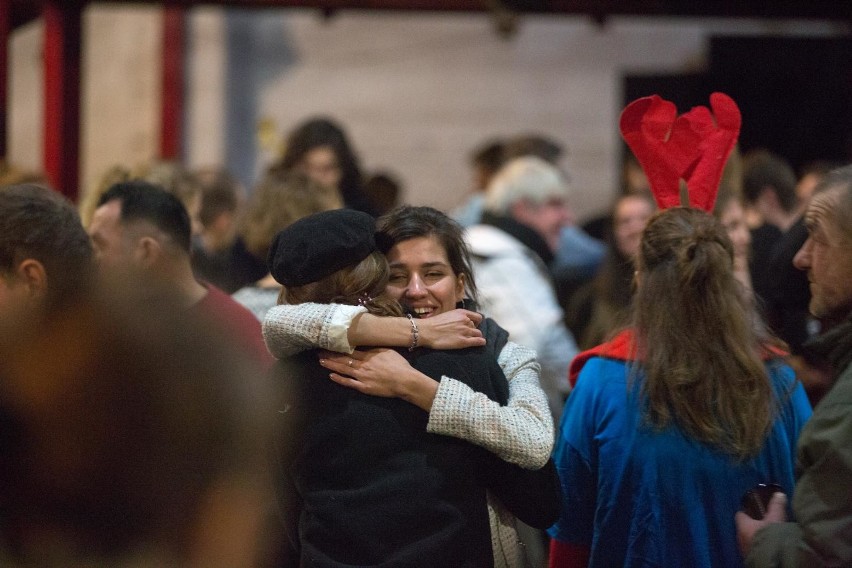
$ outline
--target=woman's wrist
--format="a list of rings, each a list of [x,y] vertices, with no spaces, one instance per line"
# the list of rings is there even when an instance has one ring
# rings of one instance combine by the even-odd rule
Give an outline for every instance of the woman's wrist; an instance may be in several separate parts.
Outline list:
[[[428,412],[430,411],[438,390],[439,383],[426,375],[412,368],[410,374],[398,382],[400,390],[398,397]]]
[[[436,336],[436,331],[433,318],[428,318],[426,319],[416,319],[418,327],[418,340],[420,346],[434,348]]]
[[[366,312],[353,319],[348,331],[349,344],[355,347],[359,346],[366,347],[382,346],[397,347],[407,347],[411,345],[411,326],[408,319],[403,317],[381,317]]]
[[[408,348],[409,351],[412,351],[419,346],[420,336],[419,329],[417,324],[411,314],[406,314],[410,324],[411,328],[411,342]]]

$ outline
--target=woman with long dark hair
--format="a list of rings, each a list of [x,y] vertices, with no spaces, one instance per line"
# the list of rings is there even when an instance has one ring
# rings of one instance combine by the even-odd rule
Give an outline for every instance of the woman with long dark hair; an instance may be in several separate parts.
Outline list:
[[[661,566],[726,567],[741,565],[732,518],[745,492],[760,483],[775,483],[790,492],[794,485],[795,444],[800,430],[811,412],[806,396],[779,352],[754,332],[758,321],[733,274],[733,248],[725,230],[709,213],[681,206],[658,213],[645,228],[637,260],[637,284],[630,327],[611,342],[580,355],[572,365],[572,374],[579,375],[564,412],[554,456],[564,491],[561,518],[552,529],[551,566]]]
[[[298,125],[287,137],[284,154],[280,162],[273,168],[288,171],[295,170],[300,171],[322,184],[338,189],[347,207],[366,212],[372,215],[376,214],[375,208],[371,205],[364,191],[364,182],[358,159],[350,144],[346,134],[342,127],[330,118],[324,117],[313,117]]]
[[[796,438],[812,412],[809,403],[777,343],[767,334],[735,274],[735,250],[724,226],[711,215],[724,165],[735,144],[742,119],[735,103],[723,93],[711,94],[712,111],[699,106],[678,117],[675,106],[657,96],[641,98],[624,109],[620,123],[621,133],[647,173],[650,186],[661,212],[652,217],[642,233],[636,261],[636,288],[628,327],[608,342],[578,355],[570,371],[575,387],[565,406],[554,455],[564,493],[560,520],[548,530],[552,537],[550,566],[685,566],[701,568],[742,566],[733,519],[744,498],[761,493],[757,485],[793,490]],[[681,179],[686,182],[689,207],[681,206]]]
[[[599,271],[593,280],[575,292],[566,311],[566,320],[581,349],[590,348],[609,338],[614,332],[624,326],[631,299],[635,268],[634,263],[642,230],[656,209],[650,194],[630,193],[619,196],[612,207],[611,227],[607,242],[607,251]]]

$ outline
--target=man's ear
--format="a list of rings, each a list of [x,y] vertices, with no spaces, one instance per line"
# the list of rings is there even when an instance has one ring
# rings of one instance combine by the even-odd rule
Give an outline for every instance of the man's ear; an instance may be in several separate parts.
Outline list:
[[[31,298],[42,298],[47,294],[48,278],[45,268],[41,262],[35,259],[27,258],[22,261],[17,267],[15,272],[19,282],[26,286],[28,293]]]
[[[137,241],[133,256],[135,262],[144,268],[148,268],[154,264],[160,257],[163,253],[163,245],[159,240],[151,236],[143,236]]]

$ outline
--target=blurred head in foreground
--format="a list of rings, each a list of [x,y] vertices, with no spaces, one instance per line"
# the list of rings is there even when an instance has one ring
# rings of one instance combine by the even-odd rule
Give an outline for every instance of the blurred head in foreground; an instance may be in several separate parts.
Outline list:
[[[9,321],[0,322],[0,474],[0,558],[5,566],[251,566],[256,552],[259,524],[269,499],[266,461],[270,396],[256,371],[218,336],[192,320],[165,293],[152,302],[149,290],[144,303],[128,284],[119,296],[98,291],[62,308],[35,325],[22,326]]]

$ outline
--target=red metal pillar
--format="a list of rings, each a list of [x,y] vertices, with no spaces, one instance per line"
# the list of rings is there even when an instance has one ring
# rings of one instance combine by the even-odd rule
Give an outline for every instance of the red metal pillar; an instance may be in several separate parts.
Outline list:
[[[185,7],[167,5],[163,10],[162,84],[160,157],[167,160],[180,160],[182,156],[182,137],[184,86]]]
[[[48,178],[55,188],[72,200],[78,197],[79,173],[81,46],[82,0],[45,0],[42,9],[45,28],[44,49],[44,168]]]

